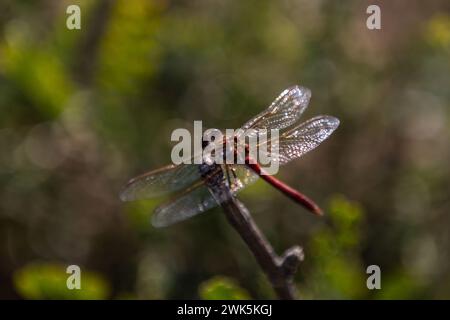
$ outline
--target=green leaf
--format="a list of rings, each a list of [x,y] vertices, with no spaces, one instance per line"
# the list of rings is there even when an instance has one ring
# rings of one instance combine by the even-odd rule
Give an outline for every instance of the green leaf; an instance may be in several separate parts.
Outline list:
[[[200,285],[199,293],[201,298],[205,300],[237,300],[250,299],[250,297],[246,290],[242,289],[234,280],[226,277],[221,276],[217,276],[205,282]]]
[[[81,269],[81,289],[68,289],[66,282],[68,278],[71,274],[66,273],[66,267],[58,264],[44,263],[31,263],[20,269],[14,275],[14,284],[16,289],[21,296],[26,299],[85,299],[89,300],[94,299],[105,299],[109,294],[109,285],[99,274]]]

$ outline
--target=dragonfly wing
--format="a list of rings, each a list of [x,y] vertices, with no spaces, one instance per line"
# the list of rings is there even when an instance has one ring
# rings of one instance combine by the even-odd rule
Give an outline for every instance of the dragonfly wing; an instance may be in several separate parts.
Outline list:
[[[339,125],[339,121],[337,118],[330,116],[317,116],[285,132],[280,136],[279,145],[279,161],[280,165],[284,164],[303,155],[318,146],[323,141],[328,138]]]
[[[216,194],[206,185],[204,181],[199,181],[167,203],[160,206],[156,209],[152,219],[152,224],[156,227],[164,227],[184,220],[215,207],[228,199],[229,195],[234,195],[248,185],[256,181],[259,176],[244,165],[224,165],[220,170],[212,175],[220,174],[220,179],[224,188],[229,188],[231,193],[220,192],[220,194]],[[221,172],[225,172],[227,177],[223,176]],[[210,179],[216,179],[211,175]]]
[[[204,212],[218,205],[218,203],[209,188],[204,183],[199,183],[195,186],[188,189],[180,195],[168,202],[160,206],[156,209],[152,218],[152,224],[156,227],[165,227],[184,220],[203,212]]]
[[[129,181],[121,192],[120,197],[122,201],[131,201],[141,199],[145,199],[159,196],[188,187],[201,178],[201,176],[197,165],[183,164],[178,165],[170,165],[144,174],[134,178]]]
[[[247,122],[242,127],[243,130],[252,129],[283,129],[297,122],[303,112],[307,108],[311,95],[311,91],[305,87],[297,86],[293,86],[283,91],[267,109]]]

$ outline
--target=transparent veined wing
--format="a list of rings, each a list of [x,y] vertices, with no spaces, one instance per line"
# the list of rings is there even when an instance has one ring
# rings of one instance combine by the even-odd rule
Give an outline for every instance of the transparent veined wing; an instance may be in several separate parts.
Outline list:
[[[152,217],[152,224],[156,227],[165,227],[192,217],[215,207],[230,198],[229,196],[234,195],[248,185],[254,182],[259,177],[244,165],[223,165],[221,168],[222,172],[214,171],[207,179],[215,180],[213,175],[220,174],[220,180],[218,188],[226,188],[231,191],[220,192],[220,194],[215,194],[214,188],[210,189],[204,181],[200,181],[196,183],[157,208]]]
[[[303,112],[308,106],[311,95],[311,91],[305,87],[297,86],[293,86],[283,91],[268,108],[244,124],[241,129],[245,130],[250,129],[283,129],[297,122]]]
[[[206,211],[214,207],[231,196],[229,191],[228,179],[225,179],[224,172],[227,166],[221,166],[211,167],[211,170],[200,180],[156,209],[152,218],[152,224],[157,227],[162,227],[170,225],[189,218],[193,216]],[[216,191],[223,190],[223,192]]]
[[[126,184],[120,195],[121,201],[131,201],[141,199],[146,199],[159,196],[188,187],[201,178],[201,176],[197,165],[187,164],[181,164],[177,165],[171,165],[143,174],[132,179]]]
[[[287,131],[280,135],[279,144],[279,164],[282,165],[301,156],[317,147],[322,142],[330,136],[339,125],[339,121],[337,118],[330,116],[317,116]]]
[[[202,213],[218,205],[218,203],[213,195],[211,190],[203,183],[199,183],[187,189],[183,193],[163,204],[158,207],[153,214],[152,221],[153,226],[158,227],[165,227],[187,219],[200,213]]]

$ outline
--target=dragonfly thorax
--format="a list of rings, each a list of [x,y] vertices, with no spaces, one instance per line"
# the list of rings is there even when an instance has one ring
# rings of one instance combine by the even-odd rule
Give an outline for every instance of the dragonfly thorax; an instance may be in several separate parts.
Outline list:
[[[217,141],[202,141],[203,154],[202,159],[203,163],[208,165],[219,164],[244,164],[246,159],[249,155],[249,151],[248,144],[240,142],[235,135],[234,137],[230,138],[223,138],[223,140]]]
[[[202,164],[198,166],[201,177],[205,180],[205,183],[210,187],[215,187],[220,186],[223,182],[224,178],[224,174],[222,169],[219,164],[215,164],[209,165],[205,163]]]

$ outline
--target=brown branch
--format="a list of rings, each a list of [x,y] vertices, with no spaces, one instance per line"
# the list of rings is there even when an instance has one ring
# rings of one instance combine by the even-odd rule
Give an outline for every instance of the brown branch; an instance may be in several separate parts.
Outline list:
[[[293,277],[297,270],[298,265],[303,259],[303,252],[301,246],[296,246],[292,247],[285,252],[282,257],[278,256],[268,241],[259,229],[250,214],[248,210],[240,201],[231,196],[228,200],[222,203],[227,219],[234,228],[239,234],[255,257],[258,263],[266,274],[274,289],[280,299],[293,300],[296,298],[296,289],[293,281]]]

